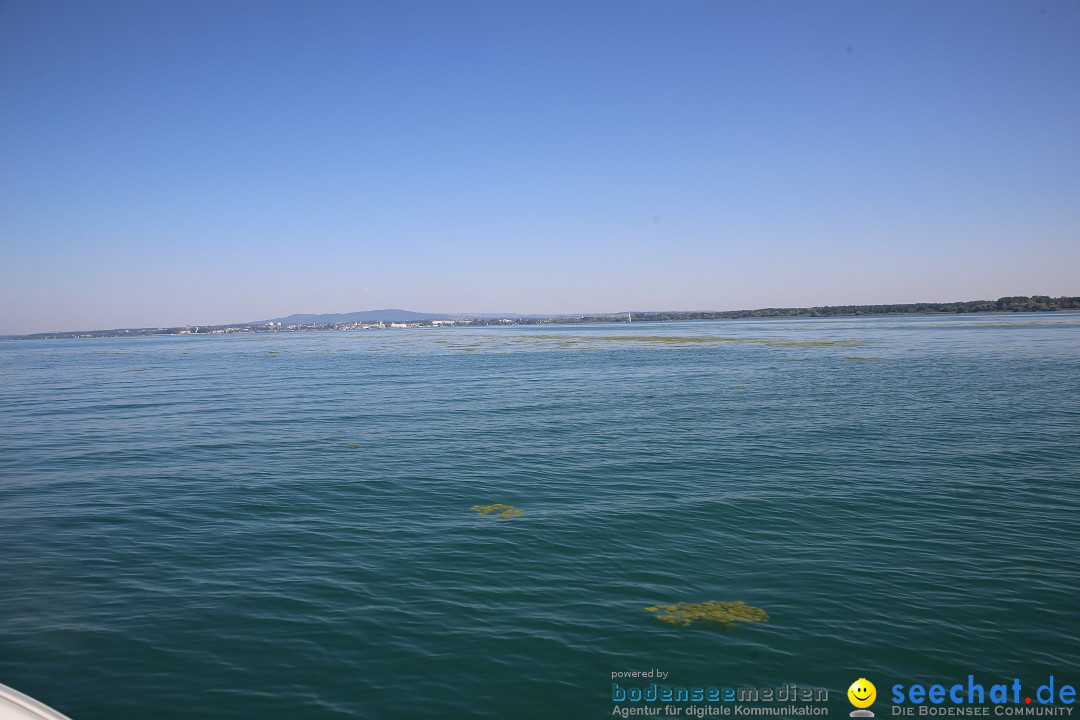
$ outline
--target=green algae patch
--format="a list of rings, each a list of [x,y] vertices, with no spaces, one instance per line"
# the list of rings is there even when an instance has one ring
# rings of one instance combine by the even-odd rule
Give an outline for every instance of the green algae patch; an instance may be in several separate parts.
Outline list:
[[[489,505],[477,505],[470,507],[471,510],[480,514],[486,515],[497,511],[513,509],[513,506],[501,504],[493,504]]]
[[[738,343],[747,343],[758,344],[775,347],[848,347],[857,345],[858,342],[850,340],[811,340],[805,341],[776,338],[724,338],[724,341]]]
[[[787,347],[828,347],[839,346],[848,347],[858,345],[858,342],[849,340],[830,340],[808,341],[793,341],[774,339],[765,339],[763,343],[769,345]]]
[[[626,335],[624,336],[596,336],[585,338],[583,340],[634,342],[676,345],[732,343],[730,344],[755,344],[776,347],[818,347],[855,346],[857,342],[849,340],[792,340],[780,338],[757,337],[697,336],[644,336]]]
[[[681,344],[708,343],[723,341],[723,338],[718,338],[694,336],[645,336],[628,335],[624,336],[601,336],[584,338],[588,340],[613,341],[629,341],[658,343]]]
[[[349,449],[358,449],[362,447],[360,443],[351,443],[346,446],[348,450]]]
[[[645,608],[647,612],[657,613],[655,619],[668,624],[682,626],[689,626],[696,622],[707,624],[719,625],[729,630],[734,629],[738,623],[767,622],[769,616],[765,611],[741,601],[724,602],[708,601],[703,603],[683,603],[658,605]]]
[[[493,513],[497,513],[496,517],[499,519],[510,519],[522,515],[524,510],[515,508],[514,506],[502,504],[494,504],[490,505],[475,505],[469,509],[482,515],[488,515]]]

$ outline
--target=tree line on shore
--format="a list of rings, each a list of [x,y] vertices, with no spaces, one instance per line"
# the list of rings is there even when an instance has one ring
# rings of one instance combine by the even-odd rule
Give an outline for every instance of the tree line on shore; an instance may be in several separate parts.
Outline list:
[[[996,300],[983,300],[937,303],[884,304],[876,305],[849,305],[791,308],[766,308],[749,310],[707,311],[633,312],[601,315],[563,316],[548,318],[523,318],[516,320],[515,324],[536,324],[602,322],[625,322],[629,318],[636,322],[767,318],[790,317],[823,317],[901,314],[950,314],[992,312],[1038,312],[1080,310],[1080,297],[1053,297],[1041,296],[1005,296]],[[502,319],[481,319],[471,324],[506,324]]]
[[[768,308],[748,310],[709,312],[653,312],[631,313],[633,320],[651,321],[674,320],[788,317],[817,317],[895,314],[948,314],[990,312],[1034,312],[1080,310],[1080,297],[1020,296],[1012,296],[991,300],[983,300],[937,303],[886,304],[876,305],[847,305],[801,308]]]

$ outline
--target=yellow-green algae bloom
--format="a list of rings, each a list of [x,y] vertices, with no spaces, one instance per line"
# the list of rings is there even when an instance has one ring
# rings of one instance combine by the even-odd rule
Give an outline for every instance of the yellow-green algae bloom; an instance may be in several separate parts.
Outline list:
[[[508,519],[519,516],[524,513],[524,510],[518,509],[513,506],[502,504],[482,505],[471,506],[471,510],[483,515],[487,515],[498,511],[497,519]]]
[[[768,622],[768,614],[762,609],[748,605],[742,601],[723,602],[715,601],[709,601],[702,603],[683,603],[658,605],[645,608],[647,612],[657,613],[656,620],[673,625],[689,626],[698,620],[706,624],[717,624],[729,630],[735,628],[736,623]]]
[[[849,346],[857,345],[857,341],[837,339],[813,340],[794,340],[781,338],[761,337],[696,336],[662,336],[626,335],[624,336],[593,336],[580,338],[585,341],[589,340],[676,344],[723,343],[748,344],[758,344],[779,347],[816,347]]]
[[[508,510],[514,508],[512,506],[501,504],[494,504],[490,505],[476,505],[471,507],[471,510],[477,512],[477,513],[486,515],[496,511]]]

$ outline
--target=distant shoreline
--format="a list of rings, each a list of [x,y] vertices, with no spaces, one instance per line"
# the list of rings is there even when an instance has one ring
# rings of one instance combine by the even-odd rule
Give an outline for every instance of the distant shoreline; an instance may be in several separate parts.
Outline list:
[[[365,330],[395,328],[478,326],[494,326],[682,321],[689,320],[826,317],[851,317],[885,315],[924,315],[1035,312],[1080,311],[1080,297],[1053,297],[1036,295],[1003,297],[996,300],[981,300],[945,303],[919,303],[872,305],[849,305],[795,308],[766,308],[750,310],[712,311],[628,312],[586,315],[519,316],[479,315],[459,316],[447,315],[445,319],[410,320],[393,318],[391,310],[386,318],[368,322],[289,324],[274,322],[192,326],[51,332],[0,336],[4,340],[65,339],[82,338],[296,332],[336,330]]]

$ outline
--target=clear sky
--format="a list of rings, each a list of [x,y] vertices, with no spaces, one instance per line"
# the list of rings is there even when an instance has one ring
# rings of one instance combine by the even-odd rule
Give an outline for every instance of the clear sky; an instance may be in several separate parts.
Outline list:
[[[432,312],[558,313],[986,299],[1008,294],[1080,295],[1080,2],[1002,1],[492,0],[294,0],[0,0],[0,333],[251,321],[299,312],[337,312],[392,307]]]

